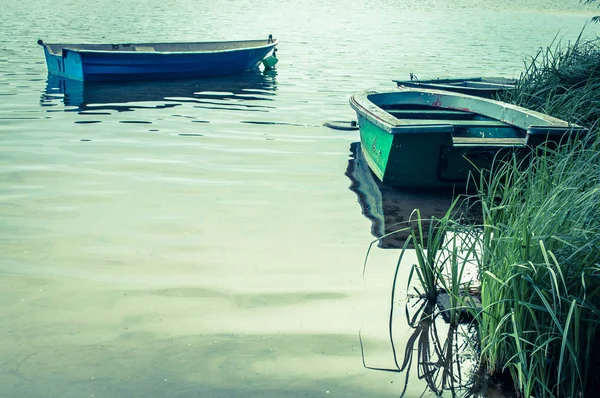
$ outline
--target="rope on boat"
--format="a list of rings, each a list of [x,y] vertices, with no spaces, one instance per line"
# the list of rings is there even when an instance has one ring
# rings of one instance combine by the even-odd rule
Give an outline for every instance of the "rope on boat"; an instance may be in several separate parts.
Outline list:
[[[332,122],[327,122],[323,124],[323,126],[336,130],[349,131],[358,130],[359,128],[358,123],[355,121],[330,121]]]

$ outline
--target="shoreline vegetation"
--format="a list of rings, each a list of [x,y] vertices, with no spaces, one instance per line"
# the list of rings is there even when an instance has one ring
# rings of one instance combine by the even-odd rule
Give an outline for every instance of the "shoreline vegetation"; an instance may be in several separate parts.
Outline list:
[[[410,243],[415,249],[418,264],[413,265],[409,278],[417,282],[421,297],[434,303],[441,291],[450,298],[446,318],[454,328],[468,311],[482,374],[495,380],[508,379],[517,397],[556,398],[596,397],[600,392],[600,259],[600,128],[597,124],[600,117],[600,38],[585,40],[581,36],[574,42],[565,44],[558,41],[524,61],[525,67],[515,90],[505,93],[500,100],[548,114],[588,128],[589,132],[584,138],[554,147],[544,147],[527,159],[514,158],[501,162],[494,170],[482,171],[481,176],[470,182],[477,188],[466,199],[481,212],[482,218],[467,225],[457,216],[458,200],[441,219],[422,220],[417,209],[413,214],[415,226],[400,255],[398,266]],[[465,269],[475,266],[477,275],[476,281],[464,282]],[[430,230],[425,241],[423,227],[427,224]],[[392,308],[395,286],[395,281],[392,290]]]
[[[523,165],[514,160],[505,163],[478,184],[478,197],[483,215],[481,253],[478,263],[481,287],[482,310],[475,314],[481,350],[481,362],[488,374],[509,373],[519,397],[586,397],[597,396],[600,380],[598,372],[600,307],[600,130],[597,124],[600,117],[600,39],[583,40],[581,36],[575,42],[550,46],[528,59],[516,89],[500,99],[582,125],[590,131],[581,141],[567,142],[555,149],[547,148]]]

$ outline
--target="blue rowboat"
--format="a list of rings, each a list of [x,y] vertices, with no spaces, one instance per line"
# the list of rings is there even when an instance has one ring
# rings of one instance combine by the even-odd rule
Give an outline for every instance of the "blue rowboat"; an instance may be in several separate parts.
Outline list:
[[[66,78],[83,81],[132,80],[196,77],[231,74],[255,68],[274,51],[278,41],[270,35],[268,39],[258,40],[207,42],[159,43],[119,44],[52,44],[37,40],[44,49],[48,72]]]
[[[517,80],[508,78],[498,77],[483,77],[461,78],[440,78],[428,80],[422,80],[416,79],[411,73],[411,80],[393,80],[399,87],[426,88],[438,89],[466,94],[490,98],[494,97],[498,94],[516,87]]]
[[[587,133],[586,129],[559,119],[524,108],[491,99],[434,89],[398,87],[394,90],[361,92],[351,97],[350,104],[357,114],[360,131],[361,149],[366,162],[375,175],[385,184],[409,188],[446,187],[466,184],[471,176],[476,176],[479,170],[488,169],[505,154],[516,153],[519,157],[530,153],[531,149],[545,143],[556,146],[559,142]]]

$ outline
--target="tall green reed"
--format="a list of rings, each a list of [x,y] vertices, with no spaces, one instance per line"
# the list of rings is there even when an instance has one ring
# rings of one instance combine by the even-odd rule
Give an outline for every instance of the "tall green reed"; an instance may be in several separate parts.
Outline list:
[[[495,164],[493,169],[482,173],[477,183],[483,223],[472,228],[477,250],[467,250],[479,267],[481,310],[469,307],[477,323],[482,363],[490,374],[510,373],[517,389],[522,397],[555,398],[592,396],[598,392],[600,381],[600,336],[598,327],[600,323],[600,137],[600,132],[596,125],[600,117],[600,39],[583,40],[581,35],[574,43],[558,44],[539,51],[537,55],[527,60],[525,70],[516,89],[508,92],[501,99],[589,127],[588,137],[580,141],[563,142],[558,148],[542,147],[532,157],[514,157]],[[444,277],[437,267],[436,284],[443,286],[459,286],[459,267]],[[456,248],[442,245],[440,251],[446,251],[446,257],[457,263]],[[464,305],[464,296],[451,289],[457,306]],[[439,230],[448,230],[453,220],[448,218]]]
[[[412,266],[408,279],[409,286],[415,274],[423,290],[422,295],[431,301],[436,299],[439,287],[439,281],[444,264],[444,261],[440,261],[440,254],[444,246],[444,238],[449,227],[452,223],[450,217],[451,213],[449,210],[442,219],[433,218],[428,222],[429,230],[425,236],[423,227],[424,221],[421,217],[420,211],[416,209],[413,214],[416,214],[416,227],[412,229],[409,239],[412,239],[417,260],[417,263]]]
[[[425,231],[419,211],[415,211],[417,225],[412,229],[410,239],[414,245],[417,262],[411,269],[409,280],[416,276],[423,289],[422,296],[433,300],[441,288],[451,294],[451,323],[457,324],[461,307],[469,309],[477,324],[481,350],[481,361],[490,374],[509,372],[522,397],[576,397],[589,395],[598,381],[594,371],[595,359],[600,356],[598,329],[600,322],[600,141],[591,136],[584,142],[571,142],[554,149],[542,147],[539,153],[527,159],[514,157],[489,172],[481,173],[478,196],[483,216],[482,224],[467,226],[458,223],[452,205],[445,217],[429,222],[429,230]],[[465,268],[474,260],[477,266],[481,285],[480,290],[481,310],[469,305],[463,275]],[[397,265],[393,286],[395,287],[399,266],[406,249],[406,244]]]
[[[472,238],[472,230],[456,220],[463,218],[459,215],[464,208],[465,198],[458,196],[452,203],[442,218],[422,219],[419,209],[415,209],[411,217],[413,227],[401,253],[400,260],[397,265],[394,279],[396,281],[401,261],[410,243],[414,246],[416,261],[412,266],[407,279],[407,291],[411,286],[415,277],[422,291],[418,287],[414,287],[419,296],[431,301],[435,301],[441,292],[448,294],[450,299],[449,307],[443,309],[451,325],[457,325],[461,318],[461,311],[465,305],[469,305],[465,292],[469,287],[469,281],[464,281],[465,269],[475,267],[472,263],[477,242]]]
[[[510,372],[518,391],[525,397],[581,397],[598,393],[600,360],[600,337],[598,333],[600,314],[600,133],[596,125],[600,117],[600,39],[583,40],[583,32],[575,42],[565,44],[559,42],[539,51],[535,56],[525,60],[526,67],[515,90],[507,92],[501,99],[589,127],[590,132],[584,140],[567,142],[555,149],[543,148],[534,156],[521,161],[513,158],[481,177],[478,186],[483,219],[481,252],[477,252],[480,269],[482,310],[475,313],[481,342],[481,358],[490,373]]]
[[[509,373],[520,396],[543,398],[583,397],[600,395],[600,219],[600,130],[597,125],[600,115],[600,38],[585,41],[581,35],[575,42],[564,44],[559,42],[539,51],[537,55],[525,60],[526,67],[515,90],[509,91],[500,99],[589,127],[587,138],[565,142],[558,148],[542,147],[529,157],[515,157],[495,163],[492,170],[482,171],[477,182],[478,197],[483,217],[481,225],[472,225],[470,237],[461,248],[448,235],[460,230],[452,212],[430,224],[426,239],[417,210],[417,227],[411,235],[418,261],[411,270],[410,279],[416,276],[423,289],[422,295],[433,300],[441,287],[452,293],[452,308],[467,307],[476,321],[479,339],[481,362],[490,374]],[[461,281],[466,264],[475,260],[479,273],[481,309],[466,305],[465,285]],[[405,246],[397,266],[406,250]]]
[[[600,117],[600,105],[597,94],[600,87],[600,38],[585,39],[583,30],[574,42],[565,43],[555,39],[550,46],[538,50],[537,54],[524,60],[525,68],[519,78],[515,89],[504,92],[501,96],[501,100],[546,113],[556,117],[587,126],[594,125]]]
[[[591,388],[592,360],[600,351],[594,348],[600,316],[600,170],[598,142],[591,136],[586,143],[571,143],[532,158],[526,167],[516,161],[508,162],[481,181],[480,196],[483,215],[482,253],[480,265],[482,310],[475,315],[478,322],[482,359],[490,373],[509,371],[523,397],[582,397]]]

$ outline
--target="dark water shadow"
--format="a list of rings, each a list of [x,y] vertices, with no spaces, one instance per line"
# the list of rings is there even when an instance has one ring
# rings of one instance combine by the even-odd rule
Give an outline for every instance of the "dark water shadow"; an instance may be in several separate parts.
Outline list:
[[[378,247],[386,249],[402,249],[410,233],[409,226],[414,228],[416,226],[414,210],[419,209],[425,233],[429,228],[429,220],[433,218],[441,219],[449,209],[454,199],[462,194],[447,189],[439,190],[414,190],[402,189],[382,184],[369,168],[360,149],[360,142],[351,143],[346,176],[352,181],[349,189],[356,194],[364,216],[371,221],[371,232],[374,237],[379,238]],[[465,197],[457,208],[457,217],[473,220],[478,220],[477,211]]]
[[[72,109],[61,109],[57,111],[93,112],[98,115],[103,111],[133,111],[137,109],[171,108],[186,103],[191,103],[195,106],[212,109],[216,108],[258,111],[270,109],[266,102],[271,101],[277,90],[276,70],[266,71],[254,70],[234,75],[201,78],[122,82],[81,82],[48,74],[46,87],[40,97],[40,107],[55,107],[62,104]]]

